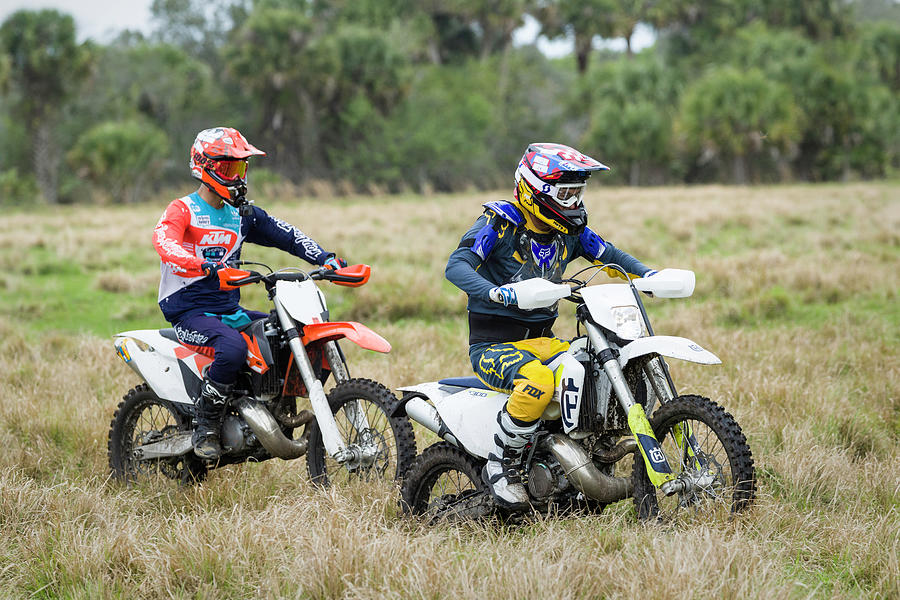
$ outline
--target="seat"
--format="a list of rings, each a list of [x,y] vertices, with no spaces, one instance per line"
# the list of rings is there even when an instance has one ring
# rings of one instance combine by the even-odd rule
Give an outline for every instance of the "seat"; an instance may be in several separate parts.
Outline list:
[[[439,384],[459,387],[464,388],[475,388],[487,390],[491,389],[475,376],[466,376],[464,377],[455,377],[439,380]]]
[[[181,343],[177,336],[174,328],[165,328],[159,330],[159,334],[163,337],[167,339],[171,340],[177,343]]]

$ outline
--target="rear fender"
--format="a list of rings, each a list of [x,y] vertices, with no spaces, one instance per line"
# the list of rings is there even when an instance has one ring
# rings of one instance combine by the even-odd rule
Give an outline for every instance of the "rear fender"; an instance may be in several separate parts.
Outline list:
[[[432,399],[437,411],[447,428],[469,453],[485,459],[494,448],[494,437],[498,415],[508,400],[508,394],[500,392],[475,388],[465,388],[456,393]]]
[[[211,362],[210,358],[196,353],[175,342],[164,337],[156,330],[138,330],[116,334],[114,341],[117,353],[136,373],[144,379],[159,398],[185,404],[194,404],[185,389],[184,376],[202,378],[203,368]]]
[[[620,351],[619,362],[623,368],[628,361],[639,356],[655,353],[667,357],[702,364],[721,364],[721,360],[716,356],[690,339],[673,336],[650,336],[637,339],[624,346]]]
[[[356,322],[325,322],[307,324],[303,326],[303,335],[301,339],[304,346],[315,341],[328,341],[346,338],[363,348],[384,353],[390,352],[392,346],[385,339],[364,325]]]
[[[508,395],[504,393],[482,388],[469,388],[447,385],[436,382],[431,382],[398,388],[404,395],[400,402],[416,397],[427,398],[434,406],[445,428],[461,446],[472,455],[484,458],[493,450],[497,416],[507,401]]]

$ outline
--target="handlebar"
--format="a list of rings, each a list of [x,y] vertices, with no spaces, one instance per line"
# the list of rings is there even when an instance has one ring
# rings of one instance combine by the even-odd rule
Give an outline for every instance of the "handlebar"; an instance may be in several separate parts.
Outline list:
[[[329,267],[319,267],[309,272],[299,271],[277,271],[267,274],[230,267],[223,268],[218,271],[218,275],[221,289],[231,290],[247,285],[262,282],[268,287],[274,286],[277,281],[328,280],[340,285],[355,287],[365,284],[368,280],[371,269],[368,265],[360,264],[335,270]]]

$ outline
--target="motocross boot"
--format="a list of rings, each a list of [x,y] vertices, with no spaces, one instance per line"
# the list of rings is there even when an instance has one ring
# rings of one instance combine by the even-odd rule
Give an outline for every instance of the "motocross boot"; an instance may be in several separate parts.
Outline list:
[[[221,456],[220,429],[225,410],[227,400],[233,388],[233,384],[220,384],[207,377],[202,381],[201,394],[196,403],[196,424],[191,440],[195,455],[205,460],[216,460]]]
[[[500,506],[509,510],[523,510],[529,507],[529,497],[521,478],[521,461],[524,448],[532,434],[536,431],[539,420],[524,425],[512,418],[505,408],[498,414],[494,438],[495,449],[488,455],[488,460],[482,471],[482,477],[496,503]]]

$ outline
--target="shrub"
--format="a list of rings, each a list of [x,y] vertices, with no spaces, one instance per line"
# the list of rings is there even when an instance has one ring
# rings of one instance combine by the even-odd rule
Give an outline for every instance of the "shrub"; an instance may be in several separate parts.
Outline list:
[[[68,155],[68,159],[78,175],[86,178],[114,202],[134,202],[142,199],[148,194],[154,175],[160,173],[165,161],[169,146],[168,138],[164,132],[149,123],[136,120],[104,122],[86,131],[78,140]]]
[[[0,172],[0,205],[15,205],[31,203],[38,199],[39,193],[35,179],[31,174],[20,174],[16,168]]]

